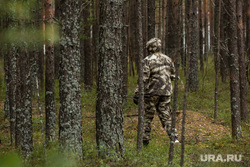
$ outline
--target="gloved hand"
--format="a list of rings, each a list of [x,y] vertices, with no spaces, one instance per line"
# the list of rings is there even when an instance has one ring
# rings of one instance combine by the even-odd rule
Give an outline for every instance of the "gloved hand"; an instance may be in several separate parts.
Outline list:
[[[139,96],[135,95],[134,94],[133,101],[137,106],[138,104],[138,102]]]

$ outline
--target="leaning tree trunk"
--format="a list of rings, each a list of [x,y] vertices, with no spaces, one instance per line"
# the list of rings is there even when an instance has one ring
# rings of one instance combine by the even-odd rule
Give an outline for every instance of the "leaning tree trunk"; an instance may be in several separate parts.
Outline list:
[[[100,16],[99,49],[98,80],[96,112],[96,138],[98,150],[101,157],[118,156],[122,156],[124,152],[124,143],[123,130],[122,123],[123,125],[122,106],[122,71],[121,67],[122,45],[122,30],[123,26],[122,21],[122,11],[124,11],[120,9],[124,6],[123,0],[119,0],[115,1],[111,0],[105,0],[100,3]]]
[[[230,72],[230,83],[231,103],[231,109],[232,129],[232,137],[236,139],[238,139],[242,137],[241,121],[240,116],[240,99],[239,78],[239,71],[238,56],[237,39],[237,28],[236,7],[236,0],[229,0],[227,4],[226,3],[226,8],[228,12],[229,18],[229,29],[228,27],[229,40],[228,47],[229,45],[229,50],[230,56],[229,54]]]
[[[65,152],[71,152],[76,153],[78,157],[83,157],[82,144],[82,136],[81,113],[81,97],[80,76],[80,47],[79,30],[80,26],[79,24],[79,20],[81,9],[81,0],[76,0],[74,1],[66,1],[62,4],[61,9],[63,11],[61,17],[61,21],[62,25],[61,29],[62,31],[60,43],[61,46],[59,80],[60,103],[59,120],[59,149]]]

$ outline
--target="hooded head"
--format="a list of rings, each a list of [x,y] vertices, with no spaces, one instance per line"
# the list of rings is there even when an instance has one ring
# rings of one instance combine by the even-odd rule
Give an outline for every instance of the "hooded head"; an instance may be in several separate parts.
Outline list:
[[[146,47],[148,51],[148,52],[152,53],[159,52],[161,49],[161,40],[158,38],[154,38],[150,39],[146,44]]]

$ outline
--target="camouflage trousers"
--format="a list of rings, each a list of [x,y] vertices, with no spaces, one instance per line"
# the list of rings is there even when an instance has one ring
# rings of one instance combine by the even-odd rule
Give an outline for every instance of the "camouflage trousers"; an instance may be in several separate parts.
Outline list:
[[[171,132],[171,127],[172,115],[170,103],[170,96],[152,96],[150,97],[145,97],[145,102],[144,107],[145,111],[144,116],[144,128],[143,141],[150,141],[151,123],[154,117],[155,112],[157,112],[160,119],[162,125],[165,130],[169,136],[170,138]],[[178,136],[177,131],[176,128],[174,134],[177,139]]]

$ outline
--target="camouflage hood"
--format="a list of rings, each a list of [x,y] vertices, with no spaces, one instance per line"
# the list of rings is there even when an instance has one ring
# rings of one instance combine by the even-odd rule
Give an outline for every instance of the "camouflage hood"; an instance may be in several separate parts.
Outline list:
[[[157,38],[153,38],[151,39],[146,43],[146,47],[148,51],[152,53],[159,52],[161,49],[161,40]]]

